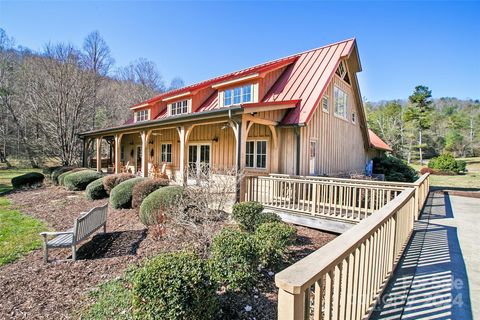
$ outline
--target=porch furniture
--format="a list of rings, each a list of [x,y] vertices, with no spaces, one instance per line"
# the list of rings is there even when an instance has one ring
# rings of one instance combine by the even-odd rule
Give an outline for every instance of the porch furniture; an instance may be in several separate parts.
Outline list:
[[[73,228],[66,231],[58,232],[44,232],[40,233],[44,241],[44,262],[48,263],[48,248],[62,248],[71,247],[72,251],[72,260],[76,261],[76,245],[90,236],[97,230],[103,227],[103,232],[106,233],[106,226],[108,203],[100,207],[96,207],[87,212],[81,213],[79,217],[75,219]],[[54,239],[48,240],[48,239],[51,235]]]
[[[129,167],[129,161],[126,161],[128,162],[124,165],[122,165],[121,170],[122,173],[128,173]]]

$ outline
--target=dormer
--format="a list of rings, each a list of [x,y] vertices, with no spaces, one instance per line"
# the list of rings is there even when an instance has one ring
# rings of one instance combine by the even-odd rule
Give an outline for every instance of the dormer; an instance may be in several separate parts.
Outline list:
[[[241,105],[247,103],[251,103],[258,102],[259,98],[258,92],[259,90],[259,74],[256,73],[251,75],[224,82],[213,85],[212,88],[218,90],[219,106],[222,107],[228,107],[237,105]]]
[[[138,109],[134,111],[134,123],[141,122],[150,120],[151,116],[151,112],[150,108],[144,108],[142,109]]]
[[[180,115],[187,114],[192,112],[192,92],[186,92],[181,94],[169,97],[161,100],[166,103],[167,107],[167,112],[168,116],[175,116]]]

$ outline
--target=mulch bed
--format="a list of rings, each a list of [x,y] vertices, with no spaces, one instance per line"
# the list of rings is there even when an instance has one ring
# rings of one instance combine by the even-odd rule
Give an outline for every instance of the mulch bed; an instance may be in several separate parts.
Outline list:
[[[83,307],[78,305],[88,300],[81,297],[101,283],[119,276],[131,265],[140,263],[143,259],[162,252],[180,250],[189,245],[185,240],[184,232],[171,232],[166,239],[156,240],[139,221],[136,210],[114,210],[109,207],[107,230],[106,234],[97,234],[90,240],[82,243],[77,252],[77,262],[69,260],[71,253],[69,249],[50,250],[49,255],[50,264],[44,264],[42,249],[36,250],[14,262],[0,268],[0,319],[42,319],[46,318],[65,319],[75,317],[75,311]],[[90,208],[104,204],[106,200],[89,201],[85,199],[84,192],[69,192],[60,187],[49,186],[44,188],[21,191],[8,195],[14,206],[27,214],[45,221],[51,230],[64,230],[72,227],[74,218]],[[274,274],[264,271],[256,292],[250,294],[224,298],[232,301],[232,309],[226,317],[249,319],[276,319],[276,299],[277,291],[273,280]],[[297,242],[291,247],[291,262],[297,261],[333,239],[335,235],[297,226],[298,232]],[[247,305],[252,307],[252,311],[244,311]],[[224,225],[219,222],[219,229]]]

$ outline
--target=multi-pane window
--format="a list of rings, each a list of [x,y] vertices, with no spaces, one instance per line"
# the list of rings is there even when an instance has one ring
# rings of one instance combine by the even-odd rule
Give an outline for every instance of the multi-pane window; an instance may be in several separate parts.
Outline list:
[[[334,105],[335,115],[336,115],[345,119],[347,119],[348,103],[348,97],[346,92],[335,86],[334,89]]]
[[[135,113],[136,122],[139,122],[148,120],[148,111],[146,108],[145,110],[141,110],[136,112]]]
[[[177,115],[184,114],[188,113],[188,100],[182,100],[184,101],[180,101],[172,103],[170,107],[171,109],[171,115]]]
[[[121,153],[120,156],[120,160],[123,161],[125,160],[125,149],[124,145],[121,145],[120,149]]]
[[[323,111],[329,112],[328,111],[328,95],[327,97],[326,95],[322,97],[322,107]]]
[[[171,163],[172,161],[172,144],[168,143],[169,144],[162,144],[161,147],[161,162]]]
[[[267,165],[267,141],[261,140],[255,141],[246,141],[246,168],[252,168],[265,169]]]
[[[252,89],[252,85],[243,85],[245,86],[236,87],[232,89],[228,89],[224,91],[224,106],[234,105],[243,103],[252,102],[253,100]]]

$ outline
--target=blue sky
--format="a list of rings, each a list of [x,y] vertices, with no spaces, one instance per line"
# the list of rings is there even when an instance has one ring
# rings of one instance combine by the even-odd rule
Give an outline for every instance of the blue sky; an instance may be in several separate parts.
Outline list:
[[[363,70],[358,76],[363,96],[372,101],[385,99],[406,98],[417,84],[427,85],[432,89],[434,97],[449,96],[480,99],[480,2],[471,1],[467,2],[371,2],[367,1],[343,2],[225,2],[167,2],[91,1],[29,2],[0,0],[0,26],[21,45],[40,51],[46,42],[69,42],[79,46],[90,31],[99,30],[109,45],[118,67],[141,57],[155,61],[166,81],[178,75],[188,84],[266,61],[352,37],[357,37]]]

